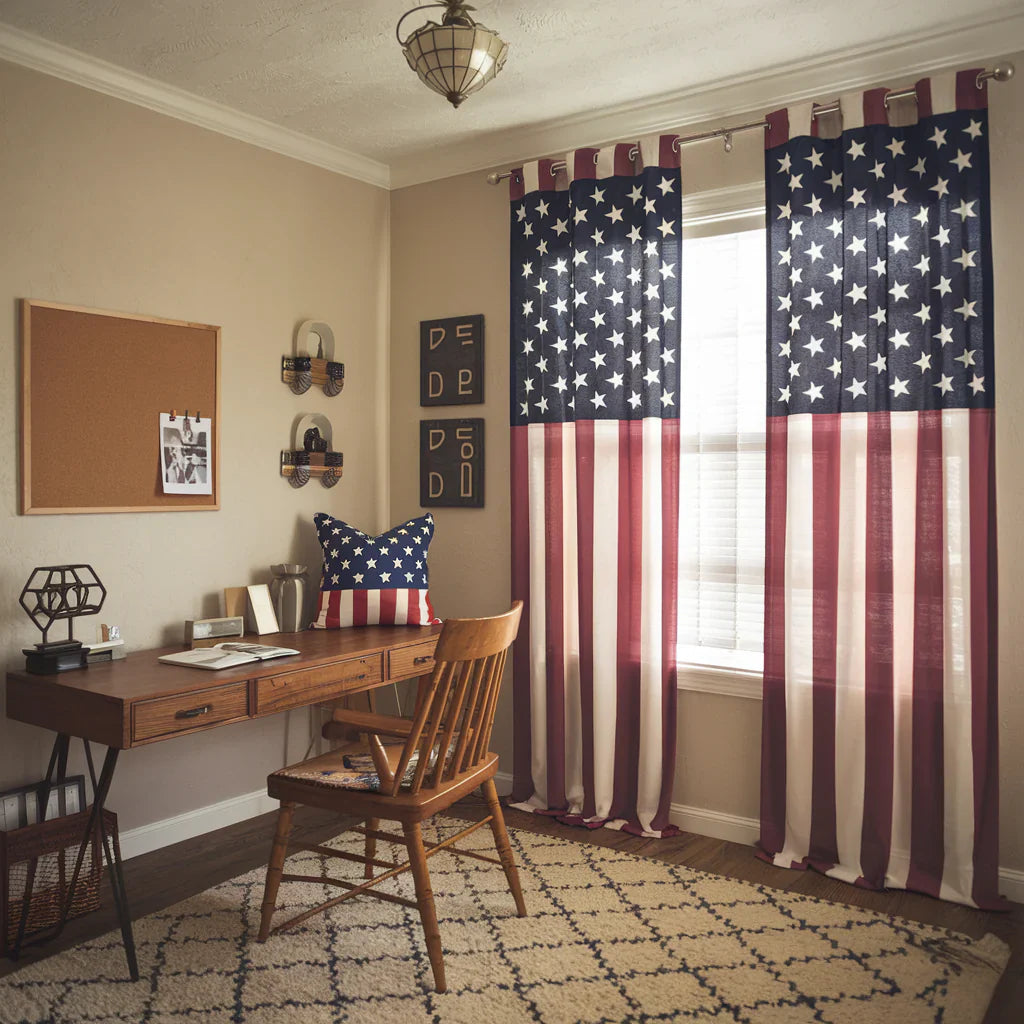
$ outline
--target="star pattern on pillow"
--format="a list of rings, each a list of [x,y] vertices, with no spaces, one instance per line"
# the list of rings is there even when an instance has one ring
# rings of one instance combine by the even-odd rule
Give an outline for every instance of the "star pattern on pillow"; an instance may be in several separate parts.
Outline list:
[[[430,514],[411,519],[374,538],[342,520],[320,512],[313,519],[323,553],[323,577],[314,628],[335,628],[341,626],[379,623],[423,624],[435,621],[428,593],[427,552],[434,533],[434,520]]]

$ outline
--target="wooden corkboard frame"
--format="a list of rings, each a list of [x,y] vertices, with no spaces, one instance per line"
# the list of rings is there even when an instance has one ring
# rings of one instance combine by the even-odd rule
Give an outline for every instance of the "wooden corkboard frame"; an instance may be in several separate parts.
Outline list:
[[[202,324],[23,299],[21,309],[21,514],[47,514],[219,510],[220,400],[220,327]],[[158,429],[160,414],[175,411],[182,417],[187,409],[193,416],[212,417],[211,457],[212,495],[163,494]]]

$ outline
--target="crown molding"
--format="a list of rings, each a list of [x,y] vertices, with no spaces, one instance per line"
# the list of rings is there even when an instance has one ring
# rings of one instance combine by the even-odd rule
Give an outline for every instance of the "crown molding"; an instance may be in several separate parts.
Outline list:
[[[523,161],[616,140],[664,131],[676,131],[697,123],[735,117],[749,111],[769,111],[807,99],[823,100],[885,80],[895,87],[923,75],[976,62],[990,66],[999,58],[1024,49],[1024,14],[1019,7],[983,23],[969,18],[948,24],[939,32],[894,37],[884,45],[834,51],[800,62],[639,102],[535,124],[516,130],[494,132],[460,144],[446,145],[420,155],[391,161],[391,189],[401,188],[459,174],[520,166]]]
[[[1017,8],[983,23],[969,18],[945,26],[941,32],[895,37],[884,46],[843,49],[787,66],[598,111],[538,123],[519,129],[501,130],[399,159],[389,165],[306,136],[15,28],[0,23],[0,58],[239,140],[386,189],[400,188],[466,173],[518,165],[525,160],[618,139],[671,130],[756,110],[765,111],[811,98],[825,99],[887,79],[895,86],[919,75],[975,62],[990,64],[998,58],[1024,49],[1024,12]]]
[[[0,24],[0,59],[29,68],[250,144],[383,188],[390,188],[390,171],[386,164],[317,140],[147,77],[7,25]]]

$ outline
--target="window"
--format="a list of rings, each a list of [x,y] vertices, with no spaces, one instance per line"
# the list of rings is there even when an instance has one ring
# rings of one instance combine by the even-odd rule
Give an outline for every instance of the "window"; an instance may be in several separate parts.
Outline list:
[[[681,411],[679,655],[682,687],[708,689],[692,682],[716,674],[760,674],[763,664],[765,452],[765,229],[733,230],[687,239],[684,249],[682,279],[682,361],[691,377],[688,400]],[[749,680],[737,692],[755,696]]]

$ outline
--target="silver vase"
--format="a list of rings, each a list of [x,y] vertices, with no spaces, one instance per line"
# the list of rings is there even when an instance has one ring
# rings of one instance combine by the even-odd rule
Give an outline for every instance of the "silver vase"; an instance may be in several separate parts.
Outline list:
[[[305,576],[307,566],[293,564],[278,564],[270,566],[273,577],[269,587],[281,632],[298,632],[306,629],[308,625],[305,612],[307,582]]]

